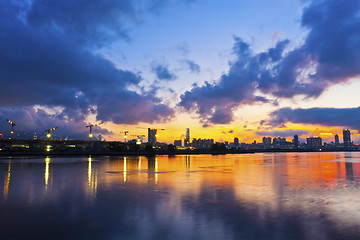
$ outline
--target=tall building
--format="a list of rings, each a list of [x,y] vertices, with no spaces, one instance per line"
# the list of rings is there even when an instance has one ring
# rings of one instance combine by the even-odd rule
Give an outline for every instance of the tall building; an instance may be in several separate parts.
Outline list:
[[[263,137],[262,140],[263,145],[265,149],[267,149],[271,147],[271,141],[272,141],[271,137]]]
[[[339,141],[339,137],[336,133],[335,138],[335,145],[337,148],[340,144]]]
[[[198,138],[200,139],[193,139],[192,144],[191,142],[191,146],[197,149],[211,149],[212,145],[214,144],[214,140],[212,139],[204,139]]]
[[[239,147],[239,140],[236,136],[234,139],[234,146],[235,148]]]
[[[280,136],[276,138],[273,138],[273,144],[272,142],[273,148],[284,148],[284,146],[285,146],[287,142],[286,143],[286,138],[280,137]]]
[[[153,144],[155,144],[157,141],[156,137],[157,133],[157,129],[154,129],[148,128],[148,143]]]
[[[184,146],[186,147],[190,146],[190,129],[188,128],[186,128],[186,139],[184,141]]]
[[[181,145],[182,147],[182,143],[181,139],[179,140],[174,140],[174,146],[180,147]]]
[[[298,135],[294,135],[293,143],[294,145],[294,149],[298,149],[299,147],[299,142]]]
[[[322,139],[319,137],[310,137],[308,138],[307,139],[307,144],[308,148],[313,149],[318,149],[322,147]]]
[[[350,129],[345,129],[343,130],[343,134],[344,148],[346,149],[350,149],[351,147]]]

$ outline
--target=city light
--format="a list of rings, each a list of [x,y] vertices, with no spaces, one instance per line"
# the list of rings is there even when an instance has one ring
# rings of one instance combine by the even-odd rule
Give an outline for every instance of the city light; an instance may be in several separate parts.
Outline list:
[[[16,125],[12,120],[11,122],[8,118],[7,121],[7,122],[11,124],[12,127],[11,132],[11,139],[14,139],[14,128]]]
[[[55,128],[48,129],[44,131],[47,132],[47,136],[46,134],[48,140],[50,140],[51,135],[50,132],[55,130],[59,128],[57,127],[53,127]]]

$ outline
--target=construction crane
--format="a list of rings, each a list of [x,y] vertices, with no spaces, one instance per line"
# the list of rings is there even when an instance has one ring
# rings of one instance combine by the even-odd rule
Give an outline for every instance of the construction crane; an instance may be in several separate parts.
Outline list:
[[[50,129],[45,130],[46,133],[47,131],[47,139],[49,140],[51,136],[50,132],[55,130],[59,127],[55,127]]]
[[[127,140],[127,135],[129,131],[124,131],[119,133],[124,133],[124,141],[126,144]]]
[[[12,126],[11,135],[11,139],[14,139],[14,126],[16,126],[16,124],[8,119],[6,119],[8,123],[10,123]]]
[[[90,128],[89,137],[89,141],[91,141],[93,136],[92,131],[92,127],[97,126],[103,124],[103,122],[99,122],[101,123],[93,124],[91,124],[85,127],[89,128],[88,127]]]

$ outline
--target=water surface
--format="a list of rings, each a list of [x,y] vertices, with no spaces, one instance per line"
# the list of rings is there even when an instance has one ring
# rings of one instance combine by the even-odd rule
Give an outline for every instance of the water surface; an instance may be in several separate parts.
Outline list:
[[[275,153],[232,155],[212,155],[133,157],[82,157],[4,158],[0,159],[0,185],[2,192],[0,203],[0,239],[18,238],[37,239],[94,239],[360,239],[360,153],[355,152],[337,153]]]

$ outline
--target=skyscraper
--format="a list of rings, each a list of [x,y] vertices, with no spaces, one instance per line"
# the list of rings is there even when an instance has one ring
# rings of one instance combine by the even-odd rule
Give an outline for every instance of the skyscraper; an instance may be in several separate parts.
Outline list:
[[[186,147],[190,146],[190,129],[188,128],[186,128],[186,139],[184,141],[184,146]]]
[[[294,145],[294,149],[298,149],[299,147],[299,142],[298,135],[294,135],[293,143]]]
[[[182,143],[181,139],[179,140],[174,140],[174,146],[181,147],[182,145]]]
[[[310,149],[318,149],[322,147],[322,139],[319,137],[311,137],[307,138],[307,147]]]
[[[239,147],[239,140],[236,136],[234,139],[234,147]]]
[[[350,129],[345,129],[343,130],[343,134],[344,148],[346,149],[350,149],[351,147]]]
[[[335,146],[338,147],[339,145],[339,137],[336,133],[335,138]]]
[[[271,147],[271,141],[272,141],[271,137],[263,137],[262,141],[263,143],[264,148],[267,149]]]
[[[155,144],[157,141],[156,137],[157,133],[157,129],[154,129],[148,128],[148,143],[153,144]]]

